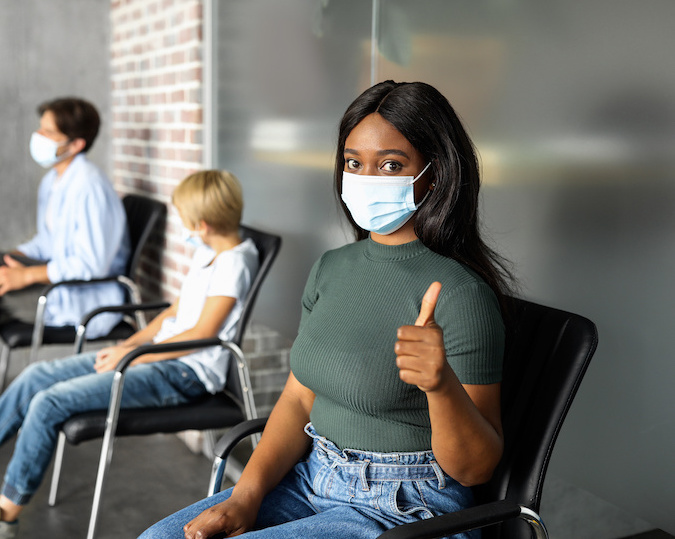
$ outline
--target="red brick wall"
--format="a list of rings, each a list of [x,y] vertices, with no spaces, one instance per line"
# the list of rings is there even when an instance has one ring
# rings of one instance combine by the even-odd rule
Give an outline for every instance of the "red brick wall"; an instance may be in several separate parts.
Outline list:
[[[203,168],[203,67],[202,0],[111,0],[111,53],[112,179],[119,194],[138,193],[158,199],[167,205],[167,219],[152,238],[144,252],[139,279],[146,299],[161,297],[172,301],[176,298],[192,252],[183,242],[180,235],[180,220],[170,204],[171,194],[178,182],[188,174]],[[268,415],[282,388],[288,373],[288,342],[275,331],[261,326],[249,327],[243,348],[250,364],[253,389],[259,415]],[[201,442],[201,435],[193,433],[198,446]]]
[[[151,240],[144,254],[140,278],[145,297],[162,297],[173,300],[177,295],[190,254],[182,243],[179,233],[180,220],[170,206],[171,194],[178,182],[188,174],[203,167],[202,48],[202,23],[203,13],[201,0],[111,0],[111,55],[112,179],[119,193],[141,193],[157,199],[168,205],[167,220]]]

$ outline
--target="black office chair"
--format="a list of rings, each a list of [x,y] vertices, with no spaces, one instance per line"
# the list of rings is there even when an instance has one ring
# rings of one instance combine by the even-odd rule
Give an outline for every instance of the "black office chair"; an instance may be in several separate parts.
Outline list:
[[[144,345],[127,354],[117,366],[108,410],[94,411],[76,415],[67,420],[62,427],[57,446],[51,487],[49,497],[49,505],[55,505],[61,466],[66,441],[74,445],[91,439],[103,437],[103,442],[87,538],[93,539],[96,532],[102,491],[112,456],[114,437],[160,433],[172,433],[188,430],[209,430],[230,427],[244,420],[257,417],[251,388],[247,363],[240,346],[259,291],[281,247],[281,237],[243,226],[240,230],[243,239],[252,238],[258,250],[260,263],[258,271],[246,296],[233,340],[228,342],[215,338],[167,344]],[[221,392],[190,403],[163,408],[151,408],[120,410],[125,371],[133,359],[146,353],[197,349],[207,346],[223,346],[223,353],[231,353],[225,390]],[[113,307],[112,310],[137,309],[137,304],[124,307]],[[91,319],[93,315],[85,318],[83,326]],[[107,308],[100,308],[95,313],[105,312]]]
[[[490,482],[474,489],[477,505],[473,508],[396,527],[382,534],[381,539],[428,539],[445,537],[484,526],[483,539],[531,539],[533,531],[537,539],[548,538],[546,528],[538,515],[544,479],[554,445],[566,415],[597,346],[597,330],[592,321],[578,315],[515,298],[511,303],[511,321],[508,327],[502,386],[502,419],[505,441],[504,455]],[[225,435],[215,447],[216,457],[210,485],[210,493],[219,492],[227,457],[238,442],[264,428],[265,418],[239,424]]]
[[[5,385],[11,351],[15,349],[30,346],[30,362],[36,361],[40,347],[44,344],[67,344],[74,343],[76,339],[76,328],[72,326],[56,327],[44,326],[44,316],[49,292],[55,288],[63,286],[83,286],[99,283],[115,281],[125,288],[129,303],[141,303],[140,291],[133,279],[139,264],[142,250],[153,229],[165,210],[164,203],[139,195],[126,195],[123,200],[130,237],[131,253],[124,274],[97,279],[64,281],[50,284],[43,289],[38,300],[34,324],[18,321],[13,321],[0,326],[0,339],[2,343],[2,350],[0,354],[0,391]],[[146,323],[143,314],[134,312],[135,321],[126,318],[119,323],[107,334],[91,341],[105,341],[125,339]]]

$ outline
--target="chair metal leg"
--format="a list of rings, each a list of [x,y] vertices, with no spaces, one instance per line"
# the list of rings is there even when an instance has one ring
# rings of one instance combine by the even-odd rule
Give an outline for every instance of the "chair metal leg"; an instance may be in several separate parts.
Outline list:
[[[103,488],[112,457],[114,437],[118,423],[124,376],[122,372],[116,372],[113,381],[109,408],[106,420],[106,426],[99,463],[92,507],[87,535],[87,539],[94,539],[98,524],[99,511]]]
[[[56,499],[61,470],[62,468],[63,457],[65,449],[66,438],[64,432],[59,432],[59,434],[55,456],[53,472],[48,501],[49,506],[53,507],[56,503]]]
[[[212,464],[212,468],[207,494],[207,496],[210,496],[219,492],[220,492],[224,474],[225,466],[225,461],[217,456]]]
[[[7,344],[3,344],[2,349],[0,353],[0,392],[3,391],[6,385],[6,379],[8,370],[10,353],[11,353],[11,348]]]
[[[41,347],[44,333],[44,313],[46,308],[47,296],[43,294],[38,299],[33,331],[29,363],[34,363],[37,359],[39,348]]]
[[[237,363],[237,368],[239,376],[246,419],[257,419],[257,411],[254,400],[251,384],[248,365],[247,361],[240,347],[234,343],[227,341],[221,341],[221,345],[231,351]],[[259,439],[259,436],[255,442],[256,444]]]

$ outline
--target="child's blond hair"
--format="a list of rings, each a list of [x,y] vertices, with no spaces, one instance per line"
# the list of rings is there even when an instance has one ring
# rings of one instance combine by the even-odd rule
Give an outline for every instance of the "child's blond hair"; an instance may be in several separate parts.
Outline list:
[[[243,207],[242,189],[238,179],[231,172],[216,170],[206,170],[197,172],[186,177],[173,191],[172,202],[180,211],[183,218],[195,227],[203,220],[208,225],[218,233],[227,234],[237,230],[240,223]]]

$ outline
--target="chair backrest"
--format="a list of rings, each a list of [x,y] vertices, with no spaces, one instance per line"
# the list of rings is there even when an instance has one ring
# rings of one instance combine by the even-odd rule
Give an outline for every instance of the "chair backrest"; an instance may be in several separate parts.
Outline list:
[[[554,445],[566,415],[597,346],[597,331],[594,323],[581,316],[512,297],[507,318],[507,334],[502,386],[502,419],[505,441],[504,455],[490,482],[474,489],[478,503],[502,499],[508,499],[538,512],[544,479]],[[530,539],[530,528],[522,521],[514,520],[501,525],[484,529],[483,538]]]
[[[281,247],[281,237],[246,226],[240,225],[240,234],[243,240],[251,238],[257,247],[259,258],[259,269],[252,282],[242,307],[242,312],[237,325],[236,333],[232,340],[236,345],[241,345],[245,331],[260,289]],[[227,389],[237,395],[241,393],[237,368],[234,361],[230,361],[228,375]]]
[[[158,201],[144,196],[131,194],[124,196],[122,201],[125,209],[126,214],[131,246],[131,251],[126,270],[125,275],[131,278],[135,275],[140,259],[141,252],[151,233],[153,228],[165,211],[165,205]]]

